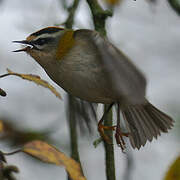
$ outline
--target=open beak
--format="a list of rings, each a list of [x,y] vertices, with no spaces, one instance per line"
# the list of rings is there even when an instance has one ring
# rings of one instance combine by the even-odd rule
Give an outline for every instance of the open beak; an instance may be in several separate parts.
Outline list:
[[[24,48],[18,50],[12,51],[14,52],[18,52],[27,51],[27,50],[32,48],[33,47],[31,43],[30,42],[26,40],[21,40],[23,41],[13,41],[13,43],[18,43],[26,45],[29,45]]]

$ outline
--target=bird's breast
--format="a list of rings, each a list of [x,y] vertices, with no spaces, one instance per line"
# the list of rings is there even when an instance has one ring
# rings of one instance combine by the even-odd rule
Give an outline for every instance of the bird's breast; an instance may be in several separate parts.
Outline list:
[[[107,80],[106,75],[104,71],[103,66],[101,63],[100,57],[94,50],[90,48],[86,49],[84,47],[80,49],[76,46],[75,48],[70,51],[69,51],[68,55],[64,56],[61,60],[56,62],[56,65],[52,65],[52,67],[49,66],[49,68],[45,68],[47,73],[48,73],[52,80],[54,81],[66,91],[71,94],[82,99],[92,102],[105,103],[110,103],[115,100],[114,99]]]

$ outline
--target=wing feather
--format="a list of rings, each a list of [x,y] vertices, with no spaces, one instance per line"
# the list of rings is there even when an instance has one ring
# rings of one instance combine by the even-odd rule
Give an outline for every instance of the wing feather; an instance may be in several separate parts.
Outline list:
[[[139,104],[144,103],[145,97],[146,84],[146,80],[144,76],[128,58],[118,49],[105,38],[101,36],[98,32],[89,30],[82,29],[84,30],[78,30],[75,32],[75,36],[79,36],[84,39],[88,42],[93,44],[96,48],[101,58],[100,60],[102,61],[103,67],[107,76],[109,83],[117,97],[117,98],[121,99],[123,98],[127,101],[132,104]]]

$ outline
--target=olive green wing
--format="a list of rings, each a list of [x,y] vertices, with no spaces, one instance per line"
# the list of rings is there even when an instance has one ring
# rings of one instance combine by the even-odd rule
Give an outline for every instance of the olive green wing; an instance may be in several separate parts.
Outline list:
[[[125,101],[133,105],[134,104],[139,104],[144,103],[145,99],[146,84],[146,80],[143,74],[138,69],[122,52],[109,42],[106,38],[102,37],[99,33],[95,31],[88,30],[82,29],[84,30],[79,30],[75,31],[75,38],[79,38],[83,39],[89,43],[92,43],[95,47],[96,45],[97,53],[100,55],[103,67],[107,76],[107,79],[111,88],[116,95],[118,99],[125,99]]]

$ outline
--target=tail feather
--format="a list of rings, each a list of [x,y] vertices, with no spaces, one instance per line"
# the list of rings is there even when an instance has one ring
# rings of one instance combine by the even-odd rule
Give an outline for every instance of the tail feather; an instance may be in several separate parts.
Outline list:
[[[140,131],[139,132],[140,139],[141,141],[141,145],[144,146],[148,137],[147,127],[144,122],[140,120],[142,118],[138,112],[136,108],[132,108],[134,109],[130,109],[130,113],[132,113],[133,118],[137,119],[136,120],[135,123],[137,128],[138,127],[142,130]]]
[[[172,128],[173,124],[174,121],[167,115],[156,108],[152,105],[152,104],[148,103],[144,105],[142,105],[128,106],[128,107],[122,110],[122,112],[125,122],[127,129],[130,133],[129,138],[130,138],[130,142],[133,148],[141,149],[140,148],[140,147],[145,145],[147,141],[152,141],[153,137],[157,138],[157,136],[161,136],[161,132],[168,132],[168,130]]]
[[[144,107],[148,110],[147,111],[151,112],[150,113],[150,115],[154,121],[157,125],[157,126],[159,125],[162,132],[168,132],[168,129],[171,129],[173,125],[173,123],[174,121],[168,116],[167,115],[156,108],[151,104],[149,102],[148,106]]]
[[[144,108],[141,108],[140,112],[141,110],[141,112],[144,116],[144,120],[146,123],[148,127],[148,129],[149,129],[153,139],[154,136],[156,139],[159,134],[160,136],[160,130],[159,129],[154,122],[154,121],[151,120],[151,116],[148,114]]]
[[[131,113],[130,115],[129,110],[124,110],[126,111],[122,111],[123,116],[125,121],[128,132],[130,132],[130,135],[129,136],[131,144],[133,148],[139,147],[141,146],[140,137],[138,131],[138,130],[134,124],[133,119],[131,116]]]
[[[150,141],[152,141],[153,137],[152,138],[152,134],[155,134],[154,129],[149,124],[148,118],[144,115],[143,110],[143,108],[139,109],[140,108],[136,108],[136,110],[139,115],[139,119],[142,119],[140,118],[144,119],[144,124],[143,122],[139,120],[139,123],[141,123],[141,126],[144,126],[144,131],[146,138]]]

